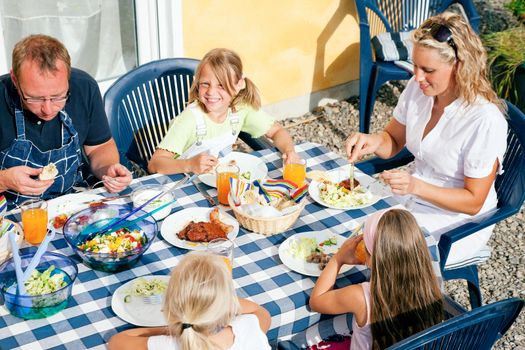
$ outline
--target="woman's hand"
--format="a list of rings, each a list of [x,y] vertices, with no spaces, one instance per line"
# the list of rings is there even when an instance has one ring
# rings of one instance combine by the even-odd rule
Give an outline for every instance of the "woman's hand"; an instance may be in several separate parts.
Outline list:
[[[346,152],[349,162],[353,163],[363,158],[363,156],[373,153],[378,149],[383,141],[381,136],[375,134],[353,133],[348,138],[346,141]]]
[[[339,266],[346,264],[350,265],[363,264],[360,260],[356,258],[355,253],[356,248],[359,242],[363,240],[363,235],[358,235],[358,236],[347,239],[334,256],[333,259],[337,259],[336,260]]]
[[[197,174],[201,174],[211,172],[218,163],[218,159],[210,154],[204,152],[195,156],[189,160],[190,168],[193,173]]]
[[[411,175],[407,171],[401,170],[388,170],[381,173],[380,177],[386,184],[390,186],[393,193],[397,195],[416,194],[416,188],[418,180]]]

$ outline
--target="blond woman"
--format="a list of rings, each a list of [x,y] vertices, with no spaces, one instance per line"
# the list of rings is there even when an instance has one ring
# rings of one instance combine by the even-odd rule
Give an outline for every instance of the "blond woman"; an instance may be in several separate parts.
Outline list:
[[[387,171],[380,176],[417,219],[418,223],[438,240],[443,233],[495,208],[497,204],[497,197],[494,185],[496,175],[502,173],[502,162],[506,146],[507,123],[503,114],[505,107],[492,88],[487,76],[486,53],[479,38],[461,15],[444,13],[426,20],[413,34],[414,45],[413,49],[414,75],[403,92],[393,113],[393,117],[382,132],[370,135],[358,133],[351,135],[347,141],[346,149],[349,160],[353,162],[367,154],[373,153],[382,158],[394,157],[405,145],[415,158],[412,169]],[[471,263],[477,263],[487,259],[491,253],[486,244],[492,232],[491,227],[459,240],[453,244],[446,263],[447,268],[455,268]]]

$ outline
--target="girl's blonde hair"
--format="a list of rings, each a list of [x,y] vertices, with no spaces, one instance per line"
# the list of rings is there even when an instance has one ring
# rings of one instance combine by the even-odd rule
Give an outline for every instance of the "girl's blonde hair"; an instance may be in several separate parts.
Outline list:
[[[214,73],[220,83],[229,95],[233,97],[230,107],[233,109],[239,104],[245,104],[250,106],[257,110],[261,107],[260,97],[257,89],[254,83],[243,75],[243,69],[242,62],[238,54],[231,50],[224,48],[216,48],[208,52],[201,61],[198,66],[196,72],[195,77],[190,90],[189,103],[197,101],[203,110],[207,111],[203,103],[199,101],[198,91],[202,72],[204,66],[208,65]],[[245,79],[245,88],[236,93],[235,87],[241,79]]]
[[[178,340],[182,350],[199,349],[218,349],[217,345],[211,341],[210,337],[230,324],[235,317],[240,311],[240,306],[235,291],[231,275],[222,257],[201,252],[195,252],[186,255],[172,272],[166,295],[163,309],[166,317],[170,334]]]
[[[374,344],[374,349],[382,349],[419,331],[427,328],[443,320],[443,312],[442,295],[439,284],[432,267],[429,251],[422,233],[414,217],[410,212],[400,209],[393,209],[386,212],[379,221],[374,241],[374,249],[371,259],[371,326]]]
[[[443,61],[452,65],[456,62],[455,80],[458,94],[468,105],[474,103],[477,97],[480,96],[493,103],[502,111],[506,111],[506,104],[500,99],[499,99],[488,78],[487,55],[486,51],[479,37],[465,20],[463,16],[450,12],[445,12],[427,19],[413,34],[413,40],[415,45],[436,50]],[[452,34],[452,39],[456,45],[457,56],[452,46],[445,41],[441,43],[432,36],[431,28],[437,25],[442,25],[449,29]]]

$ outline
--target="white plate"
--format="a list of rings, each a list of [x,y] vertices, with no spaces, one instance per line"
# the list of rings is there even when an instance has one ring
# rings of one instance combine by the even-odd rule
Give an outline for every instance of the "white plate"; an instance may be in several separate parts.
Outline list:
[[[268,173],[268,169],[265,163],[260,159],[255,156],[246,153],[236,152],[232,152],[224,157],[219,159],[219,164],[227,164],[230,160],[235,160],[236,164],[239,168],[241,174],[248,171],[251,173],[250,180],[251,181],[258,179],[264,179]],[[199,175],[200,180],[207,185],[212,187],[216,187],[216,177],[215,172]]]
[[[131,297],[131,302],[125,304],[124,299],[128,291],[137,278],[136,278],[128,282],[116,289],[112,296],[111,305],[113,312],[120,318],[126,322],[137,326],[148,327],[166,326],[167,322],[161,310],[163,306],[163,301],[159,304],[146,304],[143,302],[141,297]],[[138,278],[151,279],[160,279],[169,282],[169,276],[155,275],[150,275],[139,277]]]
[[[53,230],[60,233],[62,228],[56,230],[53,226],[53,221],[55,217],[61,214],[65,214],[69,217],[73,214],[89,207],[90,202],[97,201],[105,197],[97,194],[83,193],[74,193],[61,196],[48,201],[48,229]]]
[[[206,243],[194,242],[179,239],[177,235],[190,221],[201,222],[209,222],[209,214],[215,208],[207,208],[196,207],[192,208],[187,208],[172,214],[165,218],[162,224],[160,232],[164,239],[171,244],[177,247],[190,250],[205,250],[207,245]],[[235,218],[219,209],[219,216],[220,220],[229,225],[233,225],[233,229],[227,236],[230,240],[234,240],[239,231],[239,224]]]
[[[309,263],[302,259],[293,257],[288,251],[290,244],[293,240],[297,240],[304,237],[307,238],[315,238],[318,243],[322,242],[335,236],[338,244],[335,246],[325,246],[325,253],[335,253],[346,240],[343,236],[328,232],[316,232],[312,231],[310,232],[305,232],[296,234],[289,237],[279,246],[279,257],[285,266],[292,270],[304,275],[313,276],[320,276],[321,272],[317,263]],[[354,265],[345,265],[340,269],[340,274],[346,272],[351,269]]]
[[[344,210],[355,209],[360,209],[368,207],[376,203],[381,199],[391,196],[392,194],[386,186],[379,182],[375,182],[375,179],[363,173],[356,168],[354,174],[355,179],[359,181],[361,185],[366,186],[373,183],[368,190],[374,195],[372,199],[369,203],[357,206],[337,207],[327,203],[321,198],[319,188],[320,182],[313,180],[311,182],[308,190],[311,197],[318,203],[328,208]],[[349,178],[349,165],[327,172],[327,174],[331,182],[337,183]]]

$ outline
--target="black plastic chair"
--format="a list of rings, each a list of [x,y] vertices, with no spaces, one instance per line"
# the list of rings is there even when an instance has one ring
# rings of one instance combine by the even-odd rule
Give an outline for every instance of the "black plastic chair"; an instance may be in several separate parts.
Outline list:
[[[359,91],[360,103],[359,112],[360,116],[359,131],[368,133],[369,129],[377,92],[384,83],[391,80],[408,80],[413,74],[391,62],[373,60],[371,41],[373,36],[383,31],[392,32],[410,31],[420,26],[427,18],[443,12],[453,4],[458,3],[462,6],[472,28],[477,32],[480,18],[471,0],[429,0],[425,1],[417,0],[355,0],[359,20],[360,34],[360,72]]]
[[[111,131],[117,145],[122,163],[131,170],[129,159],[147,171],[147,164],[169,127],[170,121],[183,111],[189,99],[189,92],[199,60],[186,58],[168,58],[147,63],[128,72],[111,85],[104,96],[105,109],[109,122]],[[251,138],[249,134],[242,132],[240,138],[256,151],[269,147],[269,141]]]
[[[475,308],[480,306],[482,300],[479,285],[477,266],[473,265],[455,269],[445,269],[446,261],[453,243],[480,230],[495,224],[519,212],[525,200],[525,115],[515,106],[508,102],[508,120],[509,128],[507,138],[507,148],[503,161],[504,173],[496,177],[495,185],[498,197],[498,203],[497,210],[488,212],[477,217],[475,221],[466,223],[442,235],[438,244],[440,255],[440,261],[442,273],[444,280],[463,279],[467,280],[471,306]],[[404,148],[397,156],[391,159],[381,159],[376,157],[356,164],[359,169],[368,174],[373,174],[409,163],[415,158]]]
[[[491,349],[494,343],[506,333],[520,313],[524,303],[523,299],[515,298],[509,299],[492,303],[454,317],[411,336],[387,348],[387,350],[414,350],[418,349],[447,350],[486,350]],[[278,350],[297,350],[302,349],[291,341],[282,341],[277,344]]]

